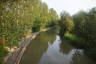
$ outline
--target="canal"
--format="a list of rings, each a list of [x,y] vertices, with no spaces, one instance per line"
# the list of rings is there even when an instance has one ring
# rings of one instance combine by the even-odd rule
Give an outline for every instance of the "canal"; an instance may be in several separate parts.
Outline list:
[[[63,41],[61,40],[59,35],[58,35],[56,30],[48,30],[50,31],[42,32],[33,40],[32,40],[30,44],[27,48],[20,62],[20,64],[96,64],[96,62],[95,62],[84,54],[83,49],[78,49],[74,47],[69,44],[64,40]]]

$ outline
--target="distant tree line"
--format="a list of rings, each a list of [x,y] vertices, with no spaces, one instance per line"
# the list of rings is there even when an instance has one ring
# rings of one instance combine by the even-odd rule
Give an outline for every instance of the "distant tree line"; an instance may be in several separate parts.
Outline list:
[[[79,40],[77,41],[76,41],[78,45],[82,44],[84,46],[85,52],[86,54],[92,57],[96,58],[96,8],[95,7],[86,12],[85,11],[81,11],[72,16],[71,16],[66,12],[62,12],[61,15],[61,19],[59,21],[60,31],[59,29],[61,36],[63,36],[67,33],[70,33],[76,36],[77,36],[76,39],[79,38],[83,38],[81,39],[77,39]],[[73,37],[70,38],[73,39]]]
[[[95,59],[96,57],[96,8],[92,8],[92,9],[88,11],[90,12],[87,12],[81,11],[76,14],[73,16],[75,27],[73,33],[77,35],[77,36],[82,38],[86,41],[83,43],[85,46],[85,50],[86,48],[85,53],[86,53],[90,56],[94,57]]]

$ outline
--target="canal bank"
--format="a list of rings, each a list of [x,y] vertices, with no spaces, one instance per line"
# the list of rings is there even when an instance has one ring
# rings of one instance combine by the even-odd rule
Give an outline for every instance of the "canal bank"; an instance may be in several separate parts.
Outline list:
[[[25,36],[27,37],[23,39],[20,43],[18,47],[19,48],[17,48],[12,52],[11,52],[5,57],[4,64],[19,64],[24,52],[29,44],[30,44],[30,41],[35,38],[36,38],[36,37],[40,32],[44,32],[53,28],[54,27],[50,28],[44,29],[38,32],[33,33],[27,36]]]

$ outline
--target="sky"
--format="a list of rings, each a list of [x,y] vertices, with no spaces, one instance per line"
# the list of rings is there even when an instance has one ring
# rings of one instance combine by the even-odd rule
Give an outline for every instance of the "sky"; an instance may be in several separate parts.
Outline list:
[[[46,2],[49,8],[54,8],[57,12],[59,14],[61,13],[59,12],[66,11],[72,15],[76,13],[81,10],[87,11],[92,8],[95,7],[96,7],[96,0],[43,0],[41,1]]]

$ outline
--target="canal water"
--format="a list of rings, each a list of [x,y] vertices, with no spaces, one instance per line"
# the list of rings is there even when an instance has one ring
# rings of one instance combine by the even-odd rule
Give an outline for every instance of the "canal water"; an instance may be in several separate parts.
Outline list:
[[[84,51],[82,49],[78,49],[74,47],[69,44],[64,40],[63,41],[61,40],[59,35],[58,35],[56,30],[51,30],[46,32],[42,32],[33,40],[32,40],[30,44],[27,48],[21,60],[20,64],[96,64],[96,62],[95,62],[84,54]]]

